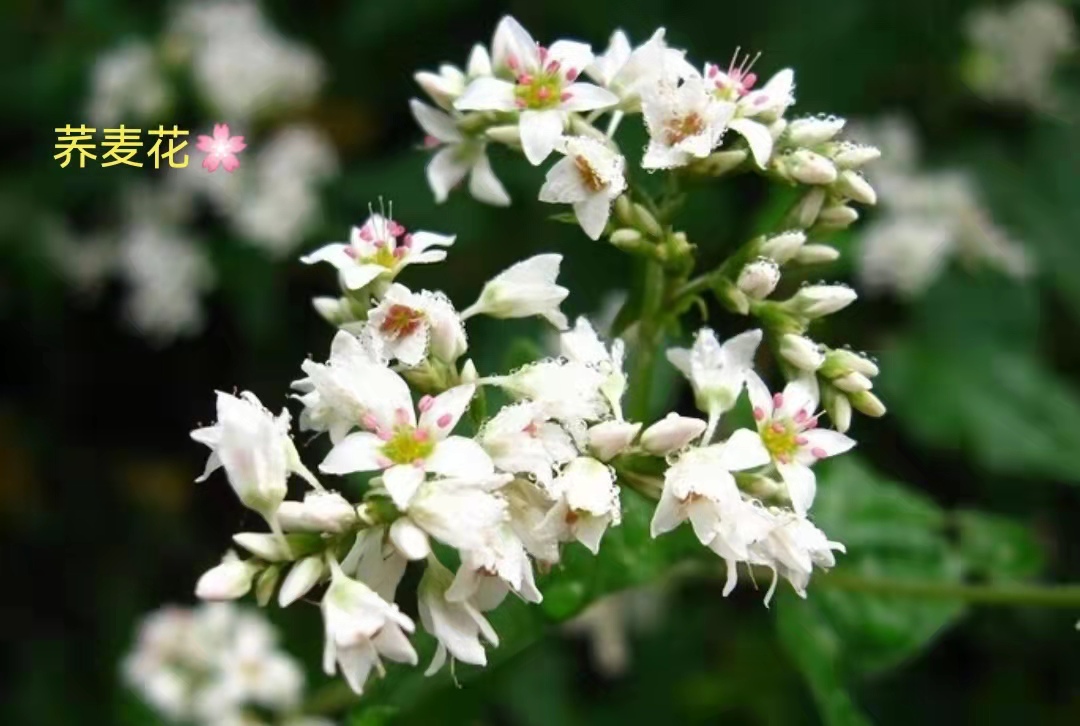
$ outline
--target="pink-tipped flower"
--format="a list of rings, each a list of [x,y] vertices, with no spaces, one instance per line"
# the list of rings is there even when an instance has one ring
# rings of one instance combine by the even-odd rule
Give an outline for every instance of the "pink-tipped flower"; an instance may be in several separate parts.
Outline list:
[[[214,126],[213,136],[199,135],[197,142],[197,149],[207,153],[201,165],[209,172],[215,172],[220,165],[228,172],[233,172],[241,165],[236,155],[247,147],[243,136],[231,136],[228,124],[221,123]]]

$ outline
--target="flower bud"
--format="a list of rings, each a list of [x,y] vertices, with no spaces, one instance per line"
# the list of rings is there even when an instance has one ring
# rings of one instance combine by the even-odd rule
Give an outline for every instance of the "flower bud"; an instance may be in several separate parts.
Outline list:
[[[493,142],[500,143],[513,148],[521,148],[521,143],[520,132],[519,128],[516,124],[491,127],[485,130],[485,135]]]
[[[627,225],[634,225],[633,208],[632,204],[627,194],[623,194],[616,198],[614,205],[615,216],[622,222]]]
[[[735,149],[737,150],[718,151],[702,159],[692,166],[712,176],[721,176],[739,167],[746,159],[748,155],[748,151],[744,149]]]
[[[839,251],[829,245],[819,244],[809,244],[803,246],[795,256],[794,262],[805,265],[830,263],[836,260],[840,257]]]
[[[490,56],[485,46],[478,43],[472,49],[468,58],[466,69],[467,78],[475,78],[483,76],[491,76],[493,73],[492,65]]]
[[[448,110],[452,109],[453,101],[464,92],[466,79],[464,74],[458,69],[453,66],[446,64],[439,68],[439,73],[434,73],[427,71],[421,71],[414,74],[414,79],[417,83],[433,101],[443,108]]]
[[[347,300],[343,305],[343,301],[339,298],[321,296],[313,299],[312,302],[313,307],[322,318],[332,325],[337,326],[350,319]]]
[[[858,410],[864,414],[875,418],[883,416],[886,412],[886,408],[879,398],[870,391],[860,391],[849,396],[851,404]]]
[[[852,170],[844,170],[837,179],[834,188],[840,194],[857,202],[868,205],[875,205],[877,200],[876,192],[867,180],[857,172]]]
[[[843,434],[850,429],[852,414],[852,406],[847,396],[830,386],[824,386],[822,390],[822,400],[824,407],[832,422],[835,429]]]
[[[806,234],[800,230],[790,230],[765,239],[761,244],[758,251],[760,255],[770,258],[778,263],[782,264],[790,260],[806,242]]]
[[[281,573],[281,566],[277,565],[272,565],[265,568],[255,581],[254,589],[257,602],[260,607],[265,607],[269,604],[280,577]]]
[[[479,376],[475,365],[472,359],[467,359],[462,366],[459,376],[461,384],[475,383]]]
[[[304,596],[316,585],[326,572],[326,568],[323,557],[319,555],[312,555],[301,560],[292,567],[282,583],[279,593],[279,603],[281,607],[287,607]]]
[[[643,238],[642,234],[637,230],[629,228],[621,228],[614,231],[609,238],[612,243],[617,247],[630,246],[636,246]]]
[[[803,229],[811,227],[815,222],[821,210],[826,198],[825,189],[815,188],[806,193],[788,215],[788,223]]]
[[[255,556],[270,562],[290,560],[290,555],[281,538],[273,534],[249,532],[244,532],[233,535],[233,541]]]
[[[462,320],[481,313],[499,319],[530,317],[536,315],[544,317],[561,330],[567,327],[566,317],[559,311],[559,306],[569,293],[568,289],[558,285],[556,281],[562,259],[559,254],[540,254],[517,263],[488,281],[484,286],[478,301],[461,313]]]
[[[236,599],[242,597],[251,589],[253,578],[261,569],[259,565],[250,560],[240,560],[234,553],[229,552],[220,564],[205,572],[197,581],[195,593],[199,599],[216,601]]]
[[[591,453],[598,459],[605,462],[609,461],[629,448],[641,429],[641,424],[624,421],[612,420],[593,425],[588,431],[588,447]]]
[[[850,350],[837,349],[829,351],[823,374],[829,377],[834,377],[854,371],[872,378],[878,375],[880,371],[879,367],[871,360]]]
[[[425,559],[430,552],[430,544],[427,534],[407,517],[403,517],[394,521],[389,530],[389,537],[395,548],[407,559],[415,561]]]
[[[820,347],[816,342],[804,336],[789,333],[781,337],[779,348],[779,354],[789,363],[802,371],[813,372],[819,369],[825,361],[825,355],[821,352]]]
[[[726,279],[721,279],[713,284],[712,289],[719,302],[730,310],[742,315],[748,315],[750,308],[750,299],[737,286]]]
[[[781,277],[779,266],[776,262],[768,258],[761,258],[745,265],[739,275],[736,283],[739,289],[752,299],[759,300],[766,298],[774,291]]]
[[[815,146],[833,138],[842,130],[846,122],[843,118],[832,116],[824,118],[810,117],[795,119],[787,126],[786,133],[791,144],[795,146]]]
[[[633,215],[637,224],[642,231],[651,236],[658,238],[663,236],[663,229],[654,216],[643,205],[635,203],[633,206]]]
[[[849,287],[842,285],[810,285],[800,289],[788,302],[789,307],[806,318],[813,319],[834,313],[850,305],[857,297],[855,291]]]
[[[819,226],[828,230],[837,230],[846,228],[856,221],[859,217],[858,211],[844,204],[837,204],[823,208],[818,216],[816,224]]]
[[[355,525],[357,521],[356,507],[336,492],[320,491],[311,491],[306,494],[303,502],[291,501],[284,501],[278,511],[278,520],[283,530],[293,531],[341,533]]]
[[[881,157],[881,151],[874,146],[845,143],[839,146],[832,156],[834,162],[840,169],[851,169],[858,168]]]
[[[872,387],[872,381],[867,377],[860,373],[854,371],[835,378],[831,382],[839,389],[848,393],[853,393],[863,391],[869,391]]]
[[[696,418],[686,417],[670,412],[666,417],[648,427],[642,435],[640,443],[642,448],[648,453],[659,456],[663,456],[681,450],[693,440],[702,435],[707,425],[706,421]]]
[[[797,149],[789,154],[781,155],[779,163],[779,170],[781,174],[797,182],[810,185],[826,185],[837,181],[837,171],[835,166],[828,158],[807,149]]]

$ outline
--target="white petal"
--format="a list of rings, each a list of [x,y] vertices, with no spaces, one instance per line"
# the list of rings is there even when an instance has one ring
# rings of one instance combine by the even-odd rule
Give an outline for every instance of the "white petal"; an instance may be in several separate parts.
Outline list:
[[[746,118],[739,118],[730,122],[729,127],[741,135],[747,142],[757,164],[760,168],[764,168],[771,157],[773,145],[772,137],[766,126]]]
[[[595,194],[585,201],[574,204],[573,208],[576,216],[583,230],[590,239],[598,240],[607,225],[611,209],[611,201],[605,194]]]
[[[459,436],[451,436],[437,444],[435,449],[426,462],[428,470],[444,476],[467,479],[477,479],[490,476],[494,473],[494,465],[490,457],[475,441]]]
[[[462,110],[488,110],[511,111],[517,110],[513,84],[505,81],[490,77],[481,77],[472,81],[466,88],[463,94],[454,103],[455,108]]]
[[[372,640],[379,653],[392,660],[410,665],[417,665],[418,657],[409,640],[400,627],[392,625],[384,626]]]
[[[828,429],[811,429],[800,434],[807,439],[807,443],[803,448],[807,450],[821,449],[826,458],[847,452],[856,445],[855,441],[842,433]],[[818,457],[815,453],[815,458],[825,458]]]
[[[342,269],[342,279],[345,287],[351,290],[359,290],[368,284],[381,274],[387,272],[386,268],[376,264],[357,264],[354,262],[348,267]]]
[[[812,470],[803,464],[778,462],[776,466],[787,487],[789,496],[796,514],[805,515],[812,504],[816,493],[816,478]]]
[[[325,473],[334,474],[345,474],[366,471],[373,471],[382,468],[380,462],[386,462],[381,450],[384,442],[375,435],[369,432],[357,432],[347,436],[335,445],[318,468]]]
[[[445,113],[416,99],[410,99],[410,108],[416,121],[427,134],[444,143],[455,143],[460,141],[464,138],[457,128],[452,117]]]
[[[461,158],[461,150],[454,146],[449,146],[438,151],[430,160],[425,171],[428,182],[433,192],[437,203],[444,202],[453,188],[459,184],[471,168],[470,161]]]
[[[554,164],[546,175],[544,183],[540,189],[538,197],[540,201],[550,203],[572,203],[581,201],[589,197],[590,192],[583,184],[574,160],[568,157],[564,157]]]
[[[519,125],[524,153],[529,162],[535,166],[543,162],[555,148],[563,132],[564,122],[563,112],[556,110],[540,111],[528,110],[521,113]]]
[[[501,19],[494,33],[492,45],[492,58],[495,71],[509,69],[512,64],[521,70],[536,70],[539,66],[539,56],[537,43],[529,33],[516,19],[508,15]]]
[[[666,356],[669,362],[685,377],[689,380],[691,377],[690,349],[686,348],[669,348],[666,352]]]
[[[782,415],[794,417],[802,410],[811,415],[815,412],[819,399],[819,388],[817,383],[816,374],[803,375],[787,384],[784,389],[781,409]]]
[[[383,482],[395,505],[401,510],[405,510],[425,477],[424,470],[411,464],[400,464],[388,468],[383,474]]]
[[[472,384],[465,384],[444,392],[430,401],[430,407],[425,411],[421,413],[419,427],[425,430],[435,439],[442,439],[447,437],[457,424],[475,394],[476,385]]]
[[[767,465],[771,459],[770,455],[757,432],[746,429],[737,429],[722,446],[720,456],[723,467],[729,471],[739,471],[761,467]]]
[[[664,490],[654,512],[650,527],[650,536],[655,538],[676,528],[685,518],[682,510],[681,503],[671,491],[670,486],[665,486]]]
[[[340,269],[344,269],[355,264],[354,260],[347,252],[349,245],[341,243],[333,243],[324,246],[314,251],[311,254],[300,257],[300,261],[306,264],[314,264],[320,262],[328,262]]]
[[[561,71],[565,73],[571,70],[577,71],[580,75],[593,61],[593,53],[589,44],[576,41],[559,40],[552,43],[548,50],[548,57],[552,60],[557,60],[561,65]]]
[[[584,111],[607,108],[616,105],[620,99],[613,93],[599,86],[589,83],[573,83],[564,90],[564,94],[569,94],[568,98],[560,104],[560,108],[569,111]]]
[[[754,412],[755,419],[762,420],[769,420],[773,414],[773,398],[767,386],[757,373],[753,371],[748,371],[746,379],[746,386],[750,402]]]
[[[469,177],[469,190],[471,195],[479,201],[495,206],[508,206],[511,202],[510,197],[502,184],[495,174],[486,153],[480,152],[474,162]]]
[[[389,531],[390,538],[397,550],[410,560],[416,561],[425,559],[431,551],[427,534],[407,517],[401,517],[392,524]]]
[[[681,150],[653,139],[649,143],[641,164],[643,169],[668,169],[686,165],[689,160],[688,154]]]

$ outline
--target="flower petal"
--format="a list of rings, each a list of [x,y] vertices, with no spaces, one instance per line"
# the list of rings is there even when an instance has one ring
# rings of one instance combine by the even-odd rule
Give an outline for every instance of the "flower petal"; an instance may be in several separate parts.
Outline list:
[[[475,441],[459,436],[452,436],[439,442],[425,463],[429,471],[448,477],[467,479],[477,479],[490,476],[494,473],[494,465],[488,454]]]
[[[816,453],[824,453],[824,457],[815,455],[815,459],[834,456],[847,452],[856,445],[856,441],[841,433],[830,429],[813,429],[801,433],[807,442],[804,448],[808,450],[821,449]]]
[[[737,429],[722,446],[720,453],[720,457],[723,467],[729,471],[739,471],[761,467],[770,463],[771,457],[758,433],[747,429]]]
[[[761,422],[773,417],[773,398],[768,387],[756,372],[748,371],[746,378],[746,386],[755,419]]]
[[[773,139],[767,127],[755,121],[744,118],[739,118],[730,122],[729,127],[741,135],[745,139],[758,166],[763,169],[771,157],[773,145]]]
[[[611,202],[605,195],[596,194],[584,201],[573,205],[574,212],[583,230],[590,239],[598,240],[607,225],[611,210]]]
[[[411,464],[399,464],[386,469],[383,475],[383,482],[395,505],[401,510],[405,510],[426,476],[424,470]],[[403,552],[407,557],[408,552]]]
[[[530,163],[534,165],[539,165],[552,153],[563,133],[564,121],[563,112],[557,110],[535,111],[522,112],[519,123],[519,127],[524,154]]]
[[[511,202],[510,197],[502,184],[495,174],[486,153],[480,152],[475,159],[469,177],[469,190],[471,195],[479,201],[495,206],[508,206]]]
[[[451,190],[458,185],[469,171],[471,166],[468,160],[462,158],[461,149],[455,146],[449,146],[443,148],[433,155],[425,170],[427,180],[437,203],[445,202]]]
[[[464,138],[457,128],[451,116],[416,99],[411,99],[409,103],[412,114],[425,133],[444,143],[454,143],[459,142]]]
[[[427,431],[433,438],[437,440],[446,438],[455,427],[474,396],[476,387],[474,384],[465,384],[451,389],[430,400],[430,407],[421,413],[419,427]]]
[[[573,83],[566,88],[564,92],[565,100],[560,104],[560,108],[567,111],[583,111],[608,108],[618,104],[619,98],[613,93],[599,86],[589,83]]]
[[[778,462],[776,466],[788,489],[788,494],[795,512],[800,515],[805,515],[812,504],[816,493],[816,478],[812,470],[803,464]]]
[[[517,110],[513,83],[489,77],[482,77],[474,80],[467,86],[463,94],[454,103],[455,108],[462,110],[487,110],[510,111]]]
[[[387,269],[378,264],[357,264],[354,262],[347,267],[339,268],[342,273],[341,277],[345,287],[351,290],[357,290],[362,288],[371,282],[380,275],[388,271]]]
[[[538,196],[539,201],[550,203],[573,203],[582,201],[591,194],[582,182],[581,175],[578,171],[574,160],[569,157],[564,157],[554,164],[548,171]]]
[[[382,452],[383,441],[370,432],[357,432],[347,436],[331,449],[327,456],[319,466],[320,471],[330,474],[345,474],[357,472],[378,470],[382,468],[380,464],[384,459]]]

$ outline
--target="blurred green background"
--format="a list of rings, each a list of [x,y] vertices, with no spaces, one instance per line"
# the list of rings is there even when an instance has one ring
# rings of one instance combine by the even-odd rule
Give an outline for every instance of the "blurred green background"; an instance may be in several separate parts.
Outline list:
[[[836,574],[941,583],[1080,582],[1080,204],[1080,108],[1074,55],[1055,76],[1059,102],[1036,109],[987,102],[965,85],[961,71],[970,59],[963,21],[977,2],[945,0],[724,3],[699,0],[509,3],[463,0],[265,2],[264,11],[279,30],[322,56],[327,77],[316,100],[281,113],[273,123],[303,120],[331,138],[340,170],[318,186],[322,213],[288,252],[276,257],[237,237],[205,201],[183,225],[216,270],[202,331],[163,344],[124,323],[125,286],[112,276],[92,296],[76,289],[56,258],[58,223],[80,243],[121,223],[125,188],[163,183],[170,170],[57,167],[54,127],[85,122],[94,58],[128,38],[159,39],[169,14],[167,6],[128,0],[7,1],[0,12],[5,163],[0,178],[0,592],[2,641],[0,724],[151,724],[154,717],[119,685],[118,666],[140,615],[166,602],[192,602],[196,576],[217,560],[231,533],[254,523],[220,479],[196,486],[204,455],[187,431],[213,417],[213,390],[249,389],[277,409],[304,356],[324,357],[332,333],[308,304],[313,295],[333,293],[332,273],[294,262],[299,252],[342,237],[382,195],[405,226],[458,235],[446,264],[408,271],[410,286],[443,289],[463,308],[492,273],[539,250],[563,253],[568,314],[592,313],[629,284],[632,269],[623,255],[547,218],[554,211],[534,199],[544,171],[497,152],[493,164],[515,201],[510,209],[485,208],[459,192],[437,207],[424,181],[420,135],[407,110],[415,71],[463,61],[474,42],[487,42],[500,15],[513,13],[537,38],[576,37],[602,49],[616,26],[640,42],[659,26],[696,61],[726,61],[736,46],[763,51],[758,73],[796,68],[798,111],[867,119],[900,111],[918,128],[927,167],[963,167],[977,181],[988,214],[1028,251],[1037,273],[1020,282],[988,269],[951,267],[913,301],[868,296],[820,331],[822,340],[871,352],[881,360],[879,388],[891,414],[882,420],[856,419],[858,451],[825,471],[816,521],[849,548]],[[630,516],[598,565],[552,581],[543,613],[547,637],[507,637],[500,663],[480,674],[459,668],[463,688],[440,682],[373,689],[373,697],[405,702],[405,723],[549,724],[608,723],[905,723],[1080,723],[1080,609],[1048,609],[850,592],[840,579],[812,584],[805,604],[785,592],[768,611],[750,586],[724,599],[713,575],[666,579],[662,596],[642,596],[654,614],[628,632],[629,665],[617,674],[598,662],[586,636],[559,631],[552,623],[578,611],[597,593],[659,579],[681,555],[682,539],[656,554]],[[762,183],[741,180],[695,189],[681,223],[707,263],[715,261],[774,217],[777,202]],[[470,323],[471,353],[482,373],[527,361],[544,343],[538,322]],[[330,681],[316,671],[321,636],[316,609],[271,610],[293,651],[306,655],[314,688]],[[172,107],[160,119],[202,132],[217,121],[180,78]],[[671,376],[660,389],[668,404],[690,413],[689,391]],[[253,150],[274,125],[259,121],[245,129]],[[815,276],[851,278],[850,258]],[[722,333],[742,329],[717,311],[710,320]],[[859,243],[858,224],[841,246],[854,255]],[[377,713],[358,711],[355,723],[376,723]]]

